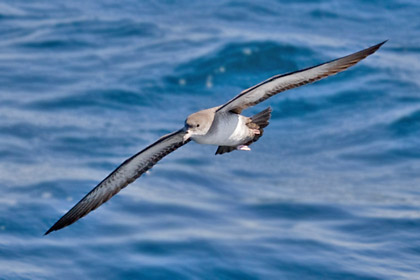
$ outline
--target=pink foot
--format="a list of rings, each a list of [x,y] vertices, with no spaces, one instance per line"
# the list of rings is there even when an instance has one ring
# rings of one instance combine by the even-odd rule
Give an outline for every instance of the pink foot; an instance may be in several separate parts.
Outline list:
[[[247,151],[251,151],[250,147],[246,145],[240,145],[235,148],[238,150]]]
[[[258,129],[252,129],[252,131],[254,134],[255,135],[259,135],[260,134],[260,130]]]

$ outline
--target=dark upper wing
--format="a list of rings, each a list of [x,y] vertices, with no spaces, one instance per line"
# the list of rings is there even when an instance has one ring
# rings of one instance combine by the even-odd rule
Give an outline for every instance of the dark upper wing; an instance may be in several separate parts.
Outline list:
[[[317,81],[345,70],[354,65],[361,60],[372,54],[382,46],[387,41],[385,41],[376,45],[363,50],[341,58],[312,67],[285,74],[277,75],[270,78],[250,88],[243,91],[238,95],[220,107],[217,112],[229,111],[237,113],[241,113],[242,110],[255,105],[265,100],[274,95],[289,89],[295,88],[303,85]]]
[[[122,189],[135,180],[149,169],[165,156],[187,143],[190,140],[184,141],[185,130],[180,130],[164,136],[154,143],[130,158],[128,159],[102,181],[51,227],[45,234],[46,235],[53,231],[55,231],[65,227],[75,222],[108,200]]]

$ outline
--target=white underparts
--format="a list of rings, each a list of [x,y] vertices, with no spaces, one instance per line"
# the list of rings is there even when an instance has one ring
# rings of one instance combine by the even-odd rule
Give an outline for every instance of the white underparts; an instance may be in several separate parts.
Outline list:
[[[249,142],[257,132],[250,130],[246,123],[248,120],[248,118],[237,114],[231,113],[225,113],[223,114],[217,115],[209,131],[204,135],[196,135],[191,138],[196,142],[201,144],[205,144],[221,146],[228,146],[235,147]]]

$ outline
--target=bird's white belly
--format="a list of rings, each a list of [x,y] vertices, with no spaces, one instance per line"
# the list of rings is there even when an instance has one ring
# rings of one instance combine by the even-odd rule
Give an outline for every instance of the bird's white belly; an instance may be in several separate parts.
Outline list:
[[[214,123],[208,132],[204,135],[198,135],[193,137],[193,140],[198,143],[203,144],[223,146],[235,146],[243,144],[249,141],[252,137],[249,129],[246,125],[246,118],[240,115],[229,113],[220,116],[214,120]]]

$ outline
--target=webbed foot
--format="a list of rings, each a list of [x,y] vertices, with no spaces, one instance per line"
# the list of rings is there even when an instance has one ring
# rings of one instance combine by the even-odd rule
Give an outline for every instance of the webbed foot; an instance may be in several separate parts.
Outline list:
[[[240,145],[235,148],[238,150],[247,151],[251,151],[250,147],[246,145]]]

